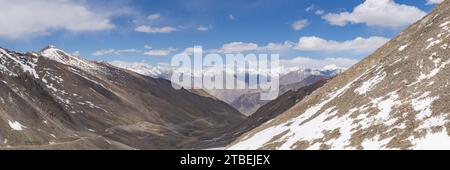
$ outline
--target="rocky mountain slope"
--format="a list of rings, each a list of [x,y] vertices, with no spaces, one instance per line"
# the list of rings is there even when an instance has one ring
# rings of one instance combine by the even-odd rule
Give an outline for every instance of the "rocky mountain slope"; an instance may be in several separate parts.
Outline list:
[[[327,83],[321,88],[276,118],[242,136],[227,148],[230,149],[450,149],[450,47],[450,1],[446,0],[428,15],[408,28],[395,38],[380,48],[371,55]]]
[[[213,134],[216,136],[203,136],[201,142],[191,146],[197,146],[197,148],[206,147],[212,148],[226,145],[230,143],[237,138],[243,134],[267,122],[289,109],[299,101],[312,93],[316,90],[324,85],[329,79],[321,79],[310,85],[303,86],[295,90],[289,90],[281,95],[275,100],[269,102],[258,109],[255,113],[250,116],[244,121],[237,125],[224,130],[221,135],[216,135],[221,133]]]
[[[7,149],[177,149],[185,141],[195,141],[197,137],[216,132],[225,128],[242,122],[245,118],[239,112],[226,104],[213,98],[200,96],[185,90],[175,90],[169,81],[145,76],[110,65],[106,63],[92,62],[66,53],[54,47],[50,46],[41,51],[32,53],[20,53],[0,48],[0,148]]]

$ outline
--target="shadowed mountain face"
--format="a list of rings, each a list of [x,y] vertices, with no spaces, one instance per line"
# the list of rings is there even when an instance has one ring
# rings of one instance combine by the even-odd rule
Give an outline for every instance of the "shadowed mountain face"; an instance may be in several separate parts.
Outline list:
[[[226,127],[235,125],[243,121],[244,116],[227,104],[210,97],[204,97],[185,90],[175,90],[169,81],[147,77],[103,63],[92,62],[68,54],[51,46],[39,52],[23,54],[0,48],[0,148],[21,149],[177,149],[186,141],[195,141],[197,137],[216,132]]]
[[[328,82],[324,86],[271,121],[254,129],[241,137],[228,147],[231,149],[450,149],[450,64],[450,1],[443,1],[432,13],[403,31],[400,35],[389,42],[368,57]]]

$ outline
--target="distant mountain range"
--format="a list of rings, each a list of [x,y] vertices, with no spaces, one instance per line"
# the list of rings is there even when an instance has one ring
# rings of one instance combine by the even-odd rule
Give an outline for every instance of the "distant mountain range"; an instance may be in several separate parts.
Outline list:
[[[329,65],[320,69],[311,68],[289,67],[284,67],[279,71],[280,77],[280,95],[289,90],[294,90],[304,86],[312,84],[319,80],[332,77],[344,71],[346,68],[340,68],[335,65]],[[264,91],[257,89],[239,89],[235,90],[225,89],[220,89],[206,90],[205,91],[216,98],[221,100],[231,105],[237,109],[242,113],[246,115],[250,115],[256,111],[261,106],[270,101],[259,100],[259,94]],[[115,66],[133,71],[145,75],[157,78],[162,78],[170,80],[172,73],[176,68],[166,64],[162,64],[152,65],[140,62],[131,63],[119,61],[114,61],[109,63]],[[216,73],[216,71],[209,68],[203,70],[203,74],[209,74]],[[247,77],[243,83],[235,77],[237,82],[241,84],[245,84],[250,85]],[[255,72],[245,72],[246,77],[259,74]],[[197,77],[201,75],[193,75]]]
[[[331,77],[343,72],[347,68],[342,68],[332,64],[333,65],[328,65],[322,68],[303,68],[295,66],[296,67],[287,67],[283,66],[278,69],[278,72],[281,78],[282,77],[287,75],[291,75],[281,79],[281,84],[293,84],[302,80],[295,80],[294,78],[300,79],[312,75],[318,75],[322,76]],[[127,69],[143,75],[149,76],[155,78],[162,78],[170,80],[172,73],[178,67],[173,67],[166,63],[150,64],[143,62],[132,62],[116,61],[112,61],[108,63],[117,67]],[[218,72],[212,68],[204,68],[203,72],[196,71],[194,76],[202,76],[197,73],[208,74],[213,74]],[[243,72],[247,75],[256,75],[259,73],[251,70],[237,69],[238,73],[242,74]]]
[[[255,91],[257,92],[251,93],[252,92],[242,94],[236,99],[230,103],[230,105],[237,109],[242,113],[245,115],[251,115],[255,113],[260,107],[270,102],[269,100],[260,100],[260,94],[262,93]],[[323,80],[330,78],[331,77],[315,75],[311,75],[311,76],[304,78],[300,78],[301,81],[296,83],[280,85],[279,90],[279,94],[280,96],[291,90],[295,91],[303,87],[308,86],[317,82]],[[281,77],[287,79],[287,77],[292,75],[296,76],[295,75],[291,73]]]

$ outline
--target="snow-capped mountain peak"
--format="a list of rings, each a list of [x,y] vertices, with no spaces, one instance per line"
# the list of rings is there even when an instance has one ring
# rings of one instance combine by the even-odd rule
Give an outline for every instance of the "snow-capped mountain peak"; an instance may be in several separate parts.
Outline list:
[[[47,58],[63,64],[80,68],[85,68],[90,69],[95,68],[95,65],[91,62],[79,57],[70,54],[65,52],[65,51],[59,49],[52,45],[50,45],[43,49],[39,52],[42,56]]]
[[[144,75],[156,78],[159,78],[170,79],[170,75],[172,74],[173,69],[170,65],[164,64],[151,65],[146,63],[140,62],[131,62],[115,61],[108,63],[117,67],[129,70]]]
[[[109,63],[117,67],[127,69],[138,73],[143,75],[150,76],[155,78],[159,78],[170,79],[170,75],[177,68],[165,63],[159,63],[155,65],[150,64],[143,62],[131,62],[117,61],[113,61]],[[281,77],[289,75],[305,75],[301,77],[306,77],[312,75],[318,75],[328,77],[332,77],[346,70],[346,68],[339,67],[335,65],[328,65],[321,69],[313,68],[305,68],[297,66],[293,66],[289,67],[282,66],[274,70]],[[214,70],[214,68],[205,68],[201,71],[194,71],[194,76],[201,76],[201,74],[210,74],[221,73],[221,70]],[[255,75],[262,74],[255,70],[237,69],[237,73],[241,74]],[[302,81],[297,78],[297,80],[291,80],[294,81]],[[225,68],[229,69],[230,67]]]

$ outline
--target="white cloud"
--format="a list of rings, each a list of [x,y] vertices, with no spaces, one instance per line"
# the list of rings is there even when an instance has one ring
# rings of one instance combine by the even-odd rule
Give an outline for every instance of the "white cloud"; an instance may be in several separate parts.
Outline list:
[[[108,14],[97,11],[92,11],[89,7],[84,4],[68,0],[18,0],[14,1],[8,0],[0,0],[1,7],[0,14],[0,37],[4,37],[14,39],[29,35],[51,35],[50,30],[66,30],[74,32],[94,31],[111,29],[115,27],[115,25],[111,23]]]
[[[319,15],[324,15],[325,13],[325,11],[323,10],[317,10],[315,13],[315,14],[321,16]]]
[[[221,48],[217,49],[203,49],[204,52],[211,53],[231,53],[254,52],[279,52],[292,50],[309,51],[336,52],[342,51],[347,52],[349,51],[354,52],[370,52],[386,43],[389,39],[383,37],[379,37],[375,36],[366,38],[358,37],[354,39],[345,41],[338,41],[322,39],[322,38],[314,36],[310,36],[308,37],[300,37],[298,43],[287,41],[280,43],[275,43],[273,42],[263,46],[257,44],[252,42],[232,42],[223,44]],[[193,47],[189,47],[182,52],[189,55],[193,53],[194,49]]]
[[[166,56],[172,53],[173,52],[178,51],[178,49],[170,47],[169,48],[161,49],[152,49],[154,48],[148,45],[144,45],[144,48],[148,50],[148,51],[143,52],[142,50],[136,49],[104,49],[96,51],[91,54],[93,56],[106,56],[119,55],[126,54],[137,53],[149,56]]]
[[[306,19],[302,19],[304,20],[300,20],[296,21],[291,25],[294,30],[298,31],[304,28],[310,24],[308,20]]]
[[[309,51],[343,51],[347,50],[366,51],[370,51],[380,47],[381,46],[386,43],[389,39],[382,37],[377,37],[375,36],[367,38],[358,37],[354,39],[340,42],[332,40],[326,40],[319,37],[313,36],[307,37],[301,37],[296,47],[294,47],[298,50]]]
[[[164,49],[160,49],[150,50],[144,53],[144,55],[151,56],[167,56],[173,52],[177,51],[177,49],[173,48],[169,47],[171,48]]]
[[[234,15],[230,14],[229,13],[228,18],[231,20],[235,20],[235,19]]]
[[[265,46],[261,46],[255,43],[247,42],[231,42],[223,45],[222,48],[218,49],[203,49],[204,52],[213,53],[237,53],[253,51],[253,52],[260,51],[266,52],[269,51],[275,51],[290,50],[296,47],[296,43],[290,41],[286,41],[283,43],[269,43]],[[187,54],[189,55],[193,53],[194,49],[193,47],[190,47],[185,49],[183,53]]]
[[[140,53],[141,51],[142,50],[134,49],[118,49],[120,50],[114,49],[101,49],[103,50],[99,50],[92,53],[91,55],[95,56],[99,56],[116,55],[120,55],[126,53]]]
[[[443,2],[445,0],[427,0],[427,4],[426,2],[427,5],[439,4]]]
[[[92,53],[93,56],[101,56],[110,55],[115,54],[113,53],[117,50],[113,49],[101,49],[103,50],[99,50]]]
[[[356,24],[363,23],[369,26],[392,27],[399,27],[411,24],[426,15],[425,12],[416,7],[402,4],[398,4],[392,0],[364,0],[366,1],[354,8],[352,12],[332,13],[327,14],[322,17],[323,19],[327,20],[330,24],[340,26],[344,26],[349,23]]]
[[[147,17],[147,19],[153,21],[153,20],[157,20],[161,18],[161,15],[158,13],[154,14],[152,14]]]
[[[178,31],[178,29],[173,27],[168,26],[160,27],[156,27],[150,26],[142,25],[138,27],[134,30],[138,32],[149,33],[169,33],[173,32]]]
[[[315,5],[313,4],[309,6],[304,10],[307,12],[311,11],[315,9]]]
[[[230,42],[232,43],[224,44],[222,47],[223,52],[227,53],[236,52],[240,52],[249,51],[258,50],[259,48],[259,46],[257,44],[253,43],[235,42]]]
[[[170,54],[170,51],[166,50],[152,50],[145,52],[145,55],[152,56],[166,56]]]
[[[135,28],[136,33],[137,32],[146,33],[171,33],[177,31],[179,31],[180,25],[177,29],[177,27],[167,26],[154,26],[152,22],[143,22],[135,21],[135,24],[140,25]],[[147,16],[147,20],[151,21],[155,21],[160,19],[161,18],[161,14],[157,13],[153,14],[151,14]]]
[[[209,31],[211,27],[207,27],[199,25],[201,26],[197,27],[197,30],[203,32]]]
[[[119,50],[116,50],[116,54],[129,53],[137,53],[141,52],[141,50],[135,49],[123,49]]]
[[[145,46],[144,44],[144,48],[147,49],[153,49],[153,47],[149,45],[146,44]]]
[[[316,59],[308,57],[298,57],[288,60],[280,60],[280,65],[286,68],[298,67],[301,68],[313,68],[320,69],[326,67],[326,66],[335,65],[340,68],[348,68],[352,66],[354,64],[358,62],[358,60],[349,58],[332,58]]]
[[[292,42],[288,41],[287,41],[283,43],[270,43],[265,46],[261,48],[261,50],[278,51],[291,49],[296,46],[296,44]]]

